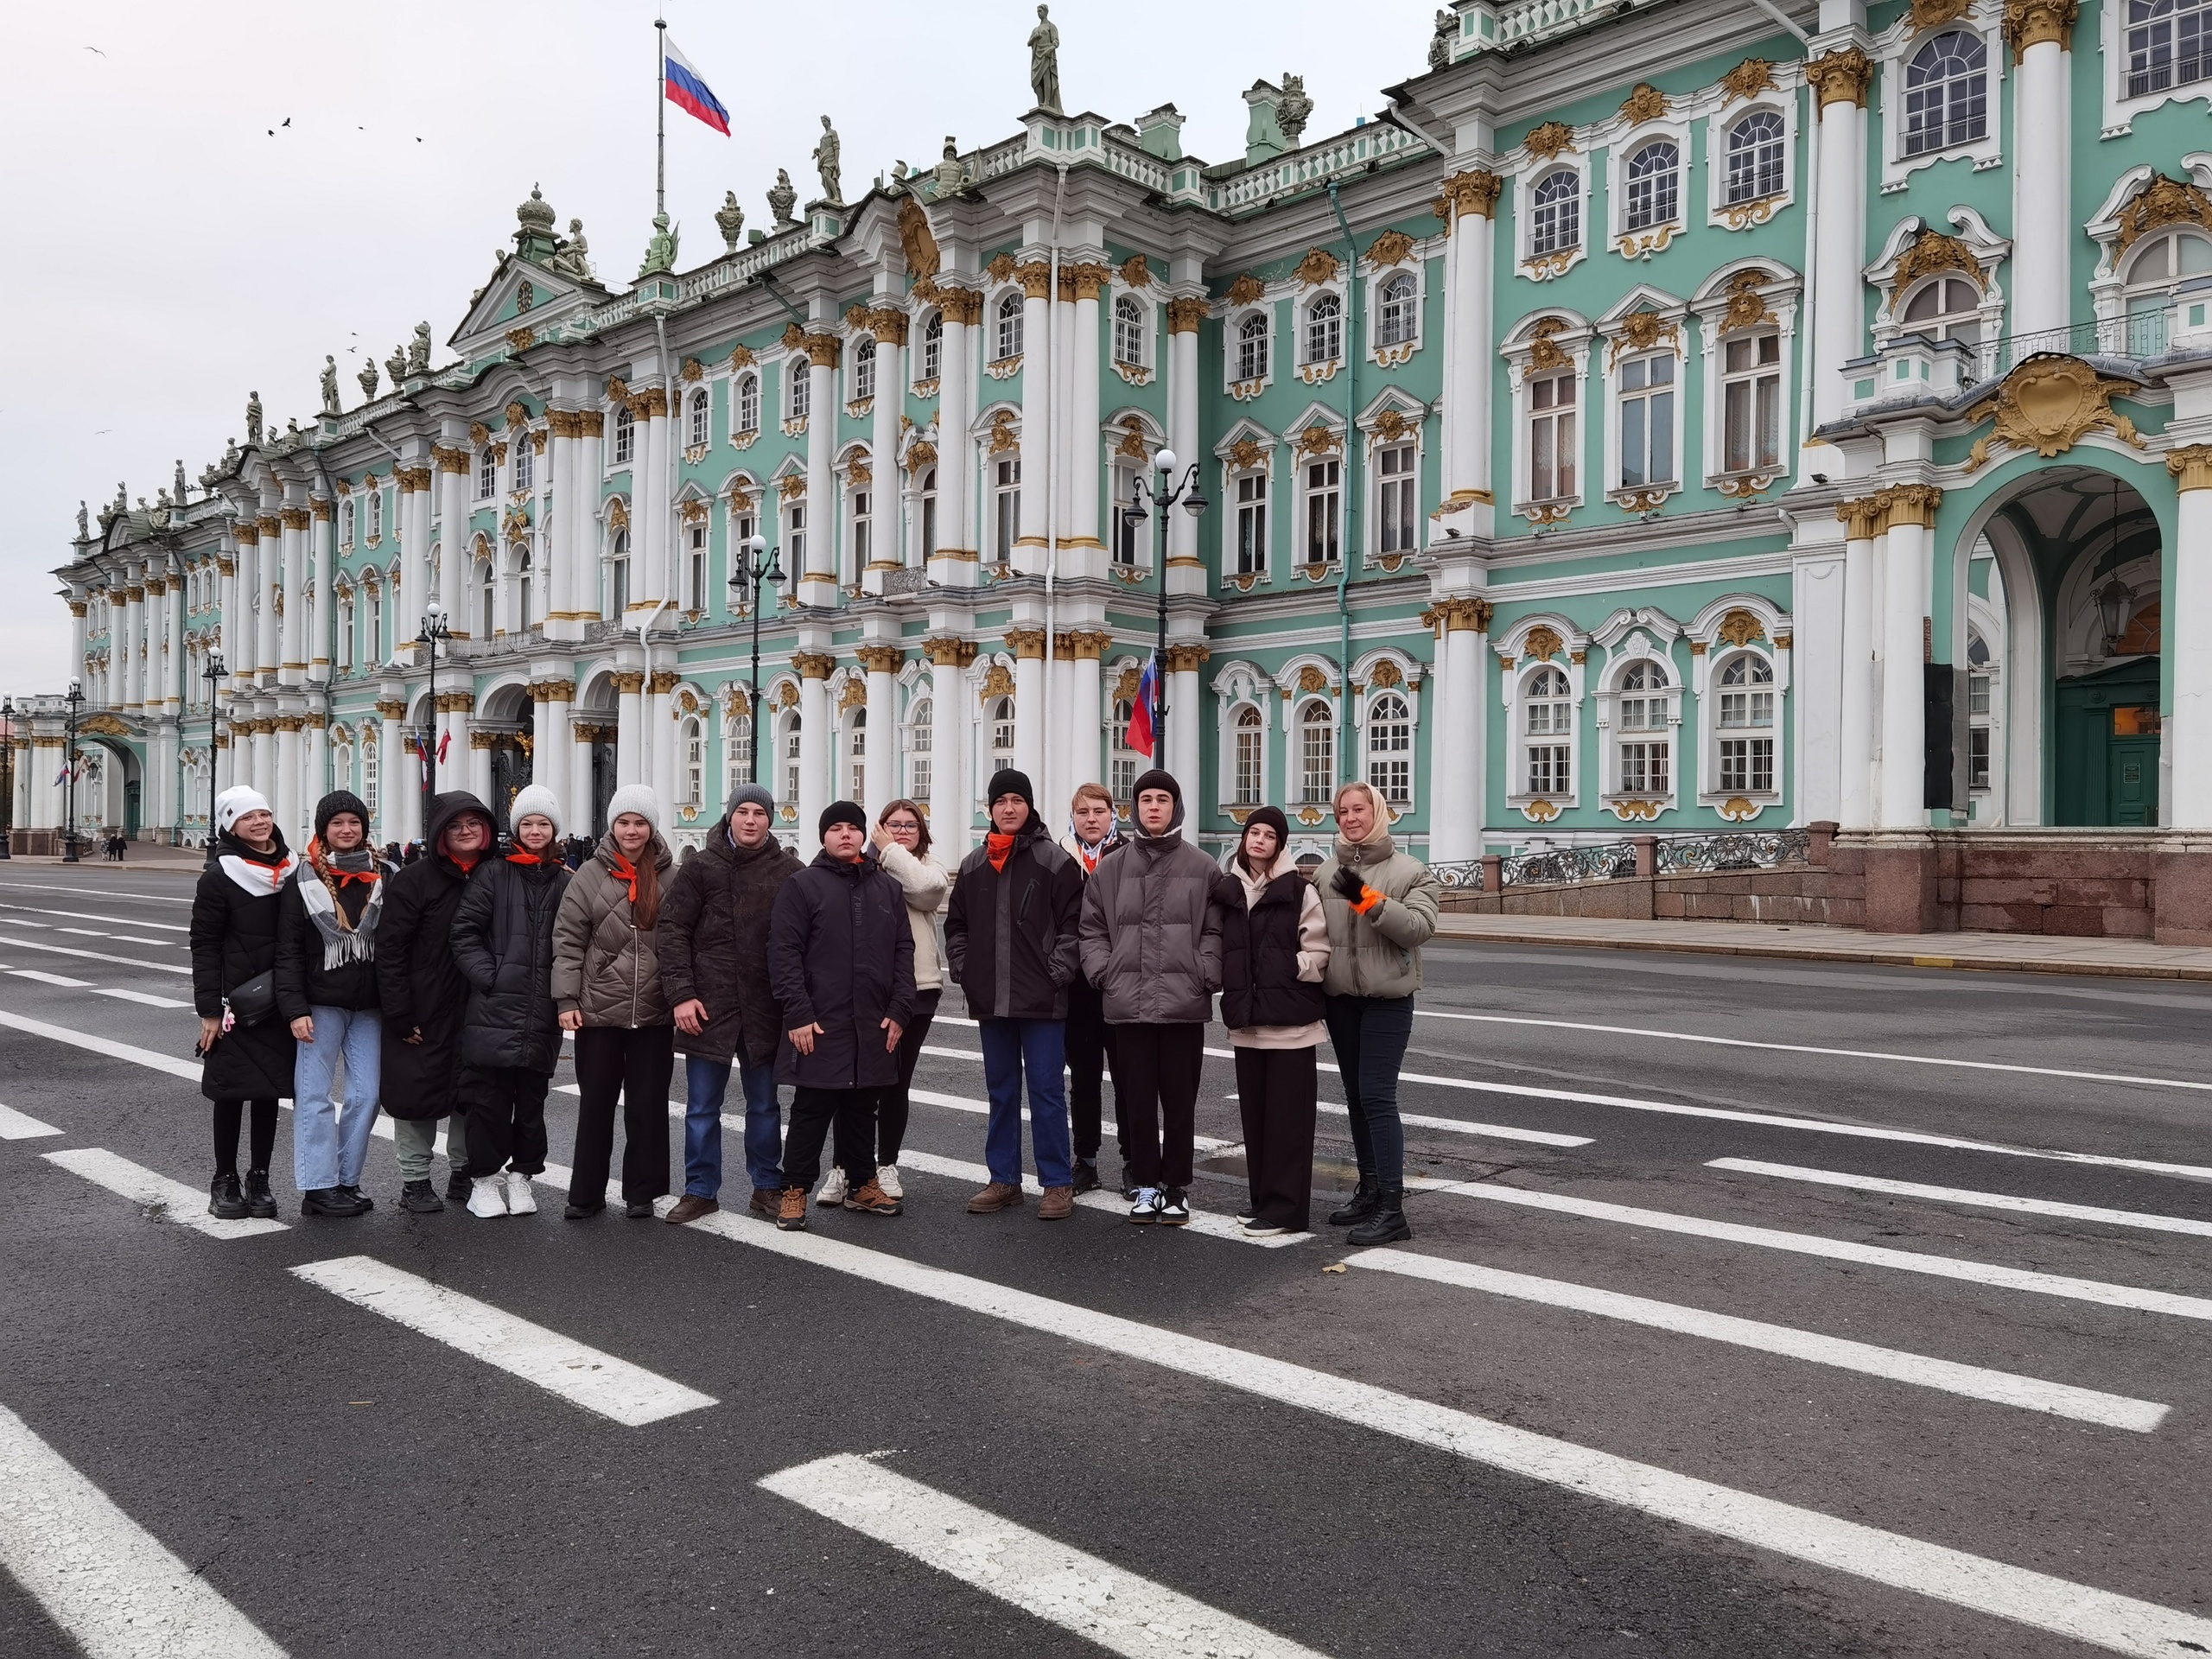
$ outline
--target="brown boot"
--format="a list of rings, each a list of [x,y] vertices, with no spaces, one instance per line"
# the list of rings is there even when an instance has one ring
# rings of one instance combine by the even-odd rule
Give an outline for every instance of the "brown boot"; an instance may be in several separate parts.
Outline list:
[[[860,1187],[850,1191],[843,1201],[843,1207],[880,1216],[895,1216],[903,1212],[900,1200],[891,1198],[883,1189],[879,1180],[873,1178]]]
[[[807,1192],[804,1187],[795,1186],[784,1189],[780,1192],[776,1224],[780,1230],[801,1230],[807,1226]]]
[[[779,1191],[775,1188],[754,1187],[748,1207],[751,1213],[772,1220],[778,1217],[779,1211]]]
[[[1040,1220],[1058,1220],[1068,1218],[1071,1214],[1073,1205],[1073,1189],[1071,1185],[1046,1187],[1042,1193],[1038,1216]]]
[[[1019,1185],[993,1181],[973,1196],[967,1205],[969,1213],[980,1215],[995,1213],[1019,1206],[1023,1199],[1022,1191]]]
[[[713,1198],[687,1194],[680,1197],[664,1218],[670,1224],[685,1224],[719,1211],[718,1201]]]

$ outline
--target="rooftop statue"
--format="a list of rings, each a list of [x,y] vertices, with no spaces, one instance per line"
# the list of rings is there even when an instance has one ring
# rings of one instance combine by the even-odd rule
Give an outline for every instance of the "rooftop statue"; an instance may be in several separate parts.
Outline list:
[[[181,506],[185,503],[188,493],[188,484],[184,464],[181,458],[175,458],[173,486],[173,497],[175,504]]]
[[[1287,143],[1294,148],[1298,145],[1313,108],[1313,99],[1306,94],[1302,75],[1286,73],[1283,78],[1283,95],[1277,109],[1277,123]]]
[[[673,271],[678,253],[679,232],[671,228],[670,217],[663,211],[653,217],[654,233],[649,239],[644,259],[638,274],[639,278]]]
[[[396,347],[394,353],[385,360],[385,369],[396,391],[405,376],[406,363],[405,348],[403,345]]]
[[[425,320],[416,326],[412,341],[407,350],[406,368],[410,377],[429,374],[431,347],[431,334],[429,323]]]
[[[727,254],[739,251],[745,216],[733,190],[727,190],[723,205],[714,216],[725,242]]]
[[[820,117],[823,135],[812,153],[818,171],[825,200],[833,203],[841,203],[842,200],[841,187],[841,143],[828,115]]]
[[[363,390],[365,400],[373,400],[377,394],[378,384],[378,374],[376,364],[372,359],[365,364],[358,377]]]
[[[798,193],[789,178],[787,169],[779,168],[776,185],[766,193],[776,229],[780,231],[794,227],[797,222],[792,217],[792,211],[796,204]]]
[[[1433,70],[1448,67],[1452,41],[1458,32],[1459,25],[1455,14],[1449,10],[1439,10],[1435,15],[1434,31],[1428,49],[1428,64]]]
[[[87,504],[81,498],[76,516],[77,537],[79,540],[88,539],[89,535]]]
[[[571,218],[569,238],[560,241],[548,267],[556,273],[578,281],[594,283],[597,280],[590,264],[588,245],[581,218]]]
[[[264,429],[263,406],[257,390],[251,392],[246,410],[246,421],[247,438],[249,445],[257,445],[262,442]]]
[[[955,135],[948,135],[944,141],[942,159],[933,170],[936,200],[943,200],[962,194],[965,187],[965,170],[958,156]]]
[[[1059,36],[1056,27],[1050,22],[1047,6],[1040,3],[1036,10],[1039,22],[1027,41],[1031,53],[1030,77],[1037,107],[1052,114],[1063,114],[1057,58]]]
[[[342,412],[334,356],[327,353],[325,368],[321,373],[321,413],[327,416],[335,416]]]

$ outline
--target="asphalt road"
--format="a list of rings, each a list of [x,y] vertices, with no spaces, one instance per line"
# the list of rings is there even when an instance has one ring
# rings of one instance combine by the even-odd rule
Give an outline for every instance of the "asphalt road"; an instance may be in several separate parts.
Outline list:
[[[1065,1224],[963,1213],[983,1140],[976,1038],[950,996],[921,1068],[900,1218],[821,1212],[798,1242],[737,1217],[683,1230],[620,1216],[565,1224],[554,1186],[530,1219],[402,1213],[389,1139],[372,1142],[368,1217],[313,1222],[296,1214],[286,1115],[275,1166],[283,1228],[223,1237],[114,1188],[120,1164],[205,1193],[209,1113],[193,1081],[182,874],[0,867],[0,1654],[248,1652],[240,1629],[294,1655],[704,1654],[1250,1653],[2030,1656],[2212,1651],[2205,1555],[2212,1454],[2212,1071],[2202,1044],[2212,989],[1471,944],[1432,950],[1407,1088],[1414,1241],[1356,1263],[1333,1232],[1269,1249],[1213,1232],[1141,1229],[1087,1207]],[[1198,1210],[1226,1217],[1242,1201],[1231,1070],[1210,1058]],[[1316,1221],[1351,1162],[1343,1117],[1324,1115]],[[575,1096],[554,1094],[553,1160],[569,1161]]]

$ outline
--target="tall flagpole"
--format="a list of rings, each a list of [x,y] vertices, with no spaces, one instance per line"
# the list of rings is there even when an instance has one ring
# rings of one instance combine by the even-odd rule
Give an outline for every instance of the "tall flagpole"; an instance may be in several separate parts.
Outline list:
[[[656,213],[665,212],[664,111],[666,107],[665,84],[665,20],[657,17],[656,23],[658,47]]]

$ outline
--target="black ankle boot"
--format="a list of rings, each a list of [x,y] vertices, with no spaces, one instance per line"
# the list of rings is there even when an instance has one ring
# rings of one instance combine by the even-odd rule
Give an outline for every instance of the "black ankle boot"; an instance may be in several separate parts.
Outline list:
[[[1355,1192],[1346,1204],[1331,1213],[1327,1218],[1328,1224],[1337,1226],[1353,1225],[1364,1221],[1375,1213],[1380,1199],[1381,1191],[1376,1177],[1363,1174],[1359,1179]]]
[[[244,1199],[247,1216],[258,1218],[276,1218],[278,1206],[270,1189],[267,1170],[249,1170],[244,1180]]]
[[[1409,1240],[1414,1236],[1402,1209],[1404,1193],[1402,1187],[1379,1189],[1378,1202],[1372,1214],[1347,1234],[1346,1243],[1356,1246],[1370,1246]]]
[[[208,1214],[220,1219],[245,1219],[248,1214],[238,1176],[234,1173],[216,1175],[211,1183]]]

